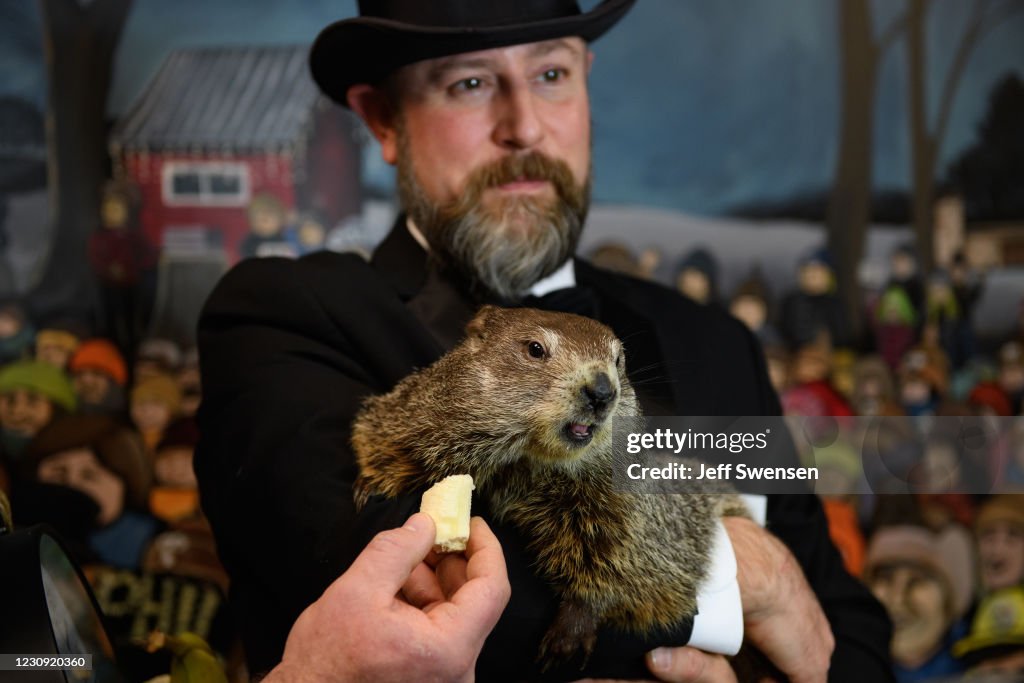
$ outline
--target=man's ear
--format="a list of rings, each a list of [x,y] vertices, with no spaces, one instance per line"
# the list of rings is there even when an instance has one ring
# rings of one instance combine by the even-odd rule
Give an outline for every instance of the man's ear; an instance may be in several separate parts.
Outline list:
[[[355,84],[348,89],[346,97],[349,106],[366,124],[380,144],[382,157],[385,162],[392,165],[396,164],[398,147],[397,138],[396,114],[392,101],[382,88],[366,84]]]

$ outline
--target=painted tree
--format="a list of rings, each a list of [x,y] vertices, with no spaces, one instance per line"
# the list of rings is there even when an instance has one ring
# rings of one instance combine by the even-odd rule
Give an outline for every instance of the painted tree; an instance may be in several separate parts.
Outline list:
[[[1023,0],[973,0],[968,20],[953,53],[951,65],[945,75],[939,96],[934,126],[929,126],[927,89],[928,59],[926,47],[927,37],[927,14],[934,0],[907,0],[906,22],[906,50],[908,81],[908,128],[911,144],[912,217],[916,243],[924,268],[928,271],[933,264],[934,252],[933,240],[934,236],[932,210],[938,161],[958,88],[972,52],[985,35],[1011,14],[1024,8]]]
[[[85,255],[89,236],[99,223],[99,193],[108,168],[105,110],[111,82],[114,55],[132,0],[39,0],[43,27],[43,40],[48,78],[47,145],[52,215],[52,237],[42,276],[29,297],[30,305],[37,314],[64,313],[92,314],[95,300],[93,278]]]
[[[968,218],[976,217],[982,220],[1015,220],[1024,214],[1024,141],[1024,79],[1012,72],[1002,78],[990,94],[987,112],[979,123],[975,143],[961,154],[949,167],[947,181],[963,193]]]
[[[840,55],[840,127],[838,153],[826,210],[827,245],[835,261],[839,293],[848,317],[857,334],[862,317],[857,271],[864,252],[867,229],[870,219],[875,98],[879,66],[885,52],[901,33],[906,21],[906,14],[898,15],[879,35],[875,33],[871,0],[838,0],[838,24]]]

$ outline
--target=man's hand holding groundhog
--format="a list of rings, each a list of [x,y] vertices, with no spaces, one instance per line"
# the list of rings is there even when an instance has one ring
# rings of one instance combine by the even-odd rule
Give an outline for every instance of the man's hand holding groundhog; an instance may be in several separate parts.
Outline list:
[[[825,683],[835,643],[828,621],[794,557],[781,541],[752,521],[739,517],[728,517],[723,520],[737,559],[737,578],[743,603],[745,638],[759,650],[793,683]],[[689,647],[676,648],[660,648],[647,655],[648,666],[659,680],[674,683],[737,683],[737,677],[726,657]],[[578,683],[615,683],[610,681],[582,681]]]

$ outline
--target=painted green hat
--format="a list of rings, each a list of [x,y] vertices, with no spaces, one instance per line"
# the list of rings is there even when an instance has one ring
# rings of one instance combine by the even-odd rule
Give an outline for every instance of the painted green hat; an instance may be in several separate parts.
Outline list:
[[[47,397],[55,404],[60,406],[69,412],[74,412],[77,404],[76,397],[71,383],[64,371],[47,363],[33,360],[26,360],[12,363],[0,369],[0,395],[19,389],[27,389]]]

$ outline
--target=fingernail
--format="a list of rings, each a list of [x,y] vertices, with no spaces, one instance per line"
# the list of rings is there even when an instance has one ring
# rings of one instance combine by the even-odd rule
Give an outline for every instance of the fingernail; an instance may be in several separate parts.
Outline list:
[[[671,670],[673,654],[672,650],[667,648],[657,648],[649,653],[651,665],[654,670],[667,671]]]
[[[417,513],[408,518],[402,528],[408,529],[415,532],[421,528],[418,524],[419,518]]]

